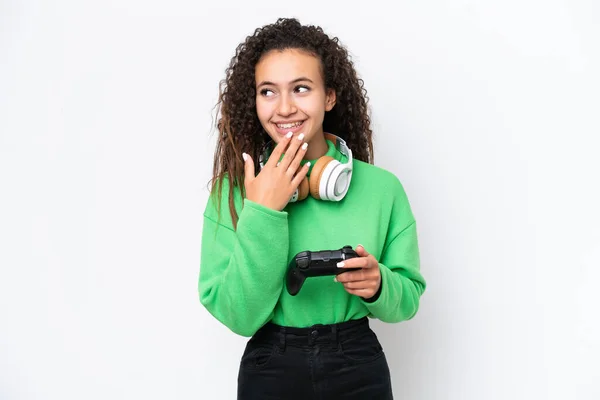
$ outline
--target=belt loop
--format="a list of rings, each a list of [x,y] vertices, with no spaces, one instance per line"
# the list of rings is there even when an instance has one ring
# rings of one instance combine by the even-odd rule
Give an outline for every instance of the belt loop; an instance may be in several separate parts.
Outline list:
[[[333,350],[337,350],[339,348],[338,337],[338,326],[337,324],[333,324],[332,329],[331,341],[332,347]]]
[[[285,351],[286,339],[286,329],[285,327],[281,327],[279,334],[280,336],[279,348],[281,353],[282,353]]]

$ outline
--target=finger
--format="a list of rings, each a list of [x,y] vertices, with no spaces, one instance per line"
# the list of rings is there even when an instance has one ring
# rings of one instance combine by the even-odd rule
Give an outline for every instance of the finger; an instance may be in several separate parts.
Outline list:
[[[298,171],[300,164],[303,159],[307,149],[308,143],[304,142],[301,146],[292,162],[290,164],[288,168],[287,172],[290,177],[294,176]]]
[[[355,290],[368,289],[368,281],[357,281],[353,282],[347,282],[343,283],[343,285],[346,289]]]
[[[370,266],[369,263],[369,259],[366,257],[358,257],[354,258],[351,258],[337,263],[337,267],[340,268],[367,268]]]
[[[312,163],[308,162],[304,164],[304,165],[298,172],[294,178],[292,180],[292,184],[294,188],[298,188],[298,187],[302,181],[306,176],[309,170],[309,168],[311,164]]]
[[[285,152],[284,156],[280,163],[280,167],[282,167],[284,171],[287,171],[291,163],[295,158],[299,148],[303,145],[304,134],[300,134],[299,136],[294,139],[291,139],[288,147]]]
[[[255,178],[255,170],[254,163],[252,157],[245,153],[243,153],[242,156],[244,160],[245,181],[248,182]]]
[[[352,271],[341,273],[334,277],[334,280],[341,283],[356,282],[363,281],[367,278],[366,277],[363,270],[359,270],[355,271]]]
[[[356,248],[356,251],[358,255],[362,257],[362,256],[366,256],[370,255],[364,247],[363,245],[359,244],[358,244]]]
[[[374,294],[372,290],[368,289],[346,289],[347,292],[354,295],[367,299],[371,298]]]
[[[274,168],[277,164],[288,145],[292,136],[292,132],[290,132],[284,136],[274,148],[265,165],[267,167]]]

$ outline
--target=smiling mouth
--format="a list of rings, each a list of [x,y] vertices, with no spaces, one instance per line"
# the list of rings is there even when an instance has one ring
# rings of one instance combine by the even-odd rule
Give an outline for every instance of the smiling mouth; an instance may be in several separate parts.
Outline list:
[[[277,127],[281,129],[292,129],[301,125],[304,121],[297,121],[299,122],[280,124],[276,124]]]
[[[304,126],[305,120],[303,121],[299,121],[291,123],[285,123],[281,124],[277,123],[273,123],[276,129],[279,134],[284,135],[288,133],[289,132],[296,133],[305,127]]]

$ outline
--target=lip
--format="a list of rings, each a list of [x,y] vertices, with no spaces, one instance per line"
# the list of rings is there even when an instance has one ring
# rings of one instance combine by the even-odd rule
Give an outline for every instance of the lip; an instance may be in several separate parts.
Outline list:
[[[305,125],[306,120],[300,124],[300,125],[293,128],[289,128],[283,129],[279,128],[276,123],[272,123],[277,133],[283,136],[284,136],[289,132],[293,132],[291,133],[295,134],[303,130]]]

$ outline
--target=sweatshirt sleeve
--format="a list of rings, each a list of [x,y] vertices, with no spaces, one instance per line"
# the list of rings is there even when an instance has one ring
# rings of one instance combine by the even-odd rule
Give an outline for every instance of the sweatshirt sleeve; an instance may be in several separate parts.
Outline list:
[[[198,289],[201,304],[218,320],[239,335],[249,337],[272,318],[274,309],[282,291],[287,263],[289,240],[287,213],[271,209],[246,199],[242,199],[237,190],[236,207],[239,217],[236,231],[233,229],[228,203],[228,185],[223,181],[220,223],[216,211],[216,194],[210,197],[204,213]]]
[[[420,271],[420,259],[418,243],[417,226],[406,195],[400,182],[396,180],[395,185],[396,189],[386,241],[379,262],[379,266],[381,274],[381,287],[379,296],[372,302],[362,300],[373,316],[385,322],[398,322],[411,319],[418,312],[420,298],[426,287],[426,283]]]

